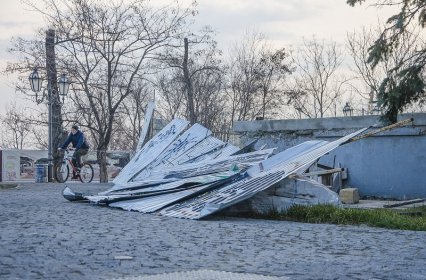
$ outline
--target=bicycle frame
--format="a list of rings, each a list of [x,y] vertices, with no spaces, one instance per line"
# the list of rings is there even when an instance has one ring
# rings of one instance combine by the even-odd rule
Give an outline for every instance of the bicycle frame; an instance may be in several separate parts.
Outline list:
[[[74,150],[70,150],[66,149],[64,152],[64,156],[62,164],[66,164],[71,167],[71,170],[75,173],[77,171],[76,168],[72,162],[72,157],[74,153]]]

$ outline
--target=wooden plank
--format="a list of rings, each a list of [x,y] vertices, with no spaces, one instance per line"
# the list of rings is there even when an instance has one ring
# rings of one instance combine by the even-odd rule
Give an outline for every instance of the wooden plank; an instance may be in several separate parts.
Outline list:
[[[410,205],[411,204],[424,202],[426,199],[413,199],[415,200],[411,200],[403,201],[399,202],[385,205],[382,207],[387,208],[392,208],[406,205]]]
[[[290,178],[301,177],[306,177],[318,175],[320,176],[321,175],[331,174],[341,172],[343,172],[344,169],[342,168],[333,168],[335,169],[323,170],[306,173],[300,174],[293,174],[289,176]]]

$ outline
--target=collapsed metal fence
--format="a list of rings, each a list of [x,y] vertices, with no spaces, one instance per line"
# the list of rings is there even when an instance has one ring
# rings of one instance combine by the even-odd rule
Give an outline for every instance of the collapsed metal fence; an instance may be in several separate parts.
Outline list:
[[[357,131],[335,141],[308,141],[277,154],[273,155],[274,149],[264,149],[257,151],[251,151],[247,147],[240,148],[220,140],[212,136],[212,132],[198,124],[190,126],[187,120],[175,119],[167,125],[151,139],[142,146],[114,180],[114,185],[110,190],[94,195],[77,194],[68,188],[64,190],[64,197],[72,201],[79,200],[123,209],[174,217],[193,219],[200,219],[249,198],[291,175],[305,172],[317,159],[363,132],[366,128]]]

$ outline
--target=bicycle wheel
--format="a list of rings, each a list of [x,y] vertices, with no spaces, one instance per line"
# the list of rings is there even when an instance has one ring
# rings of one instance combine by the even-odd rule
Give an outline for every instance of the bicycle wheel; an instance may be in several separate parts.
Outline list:
[[[83,163],[80,169],[79,177],[81,182],[84,183],[89,183],[92,181],[94,174],[93,167],[88,163]]]
[[[57,164],[55,168],[55,176],[56,180],[60,183],[64,183],[68,179],[69,175],[69,167],[65,162],[63,163]]]

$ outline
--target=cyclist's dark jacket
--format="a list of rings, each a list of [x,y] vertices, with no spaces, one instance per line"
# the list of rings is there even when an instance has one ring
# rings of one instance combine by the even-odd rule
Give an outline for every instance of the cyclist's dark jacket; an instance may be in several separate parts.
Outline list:
[[[72,142],[73,148],[77,149],[75,150],[82,149],[89,149],[89,147],[85,141],[84,136],[84,135],[81,131],[77,131],[77,133],[75,134],[70,133],[67,138],[63,145],[62,144],[61,149],[66,149],[70,142],[71,144]]]

